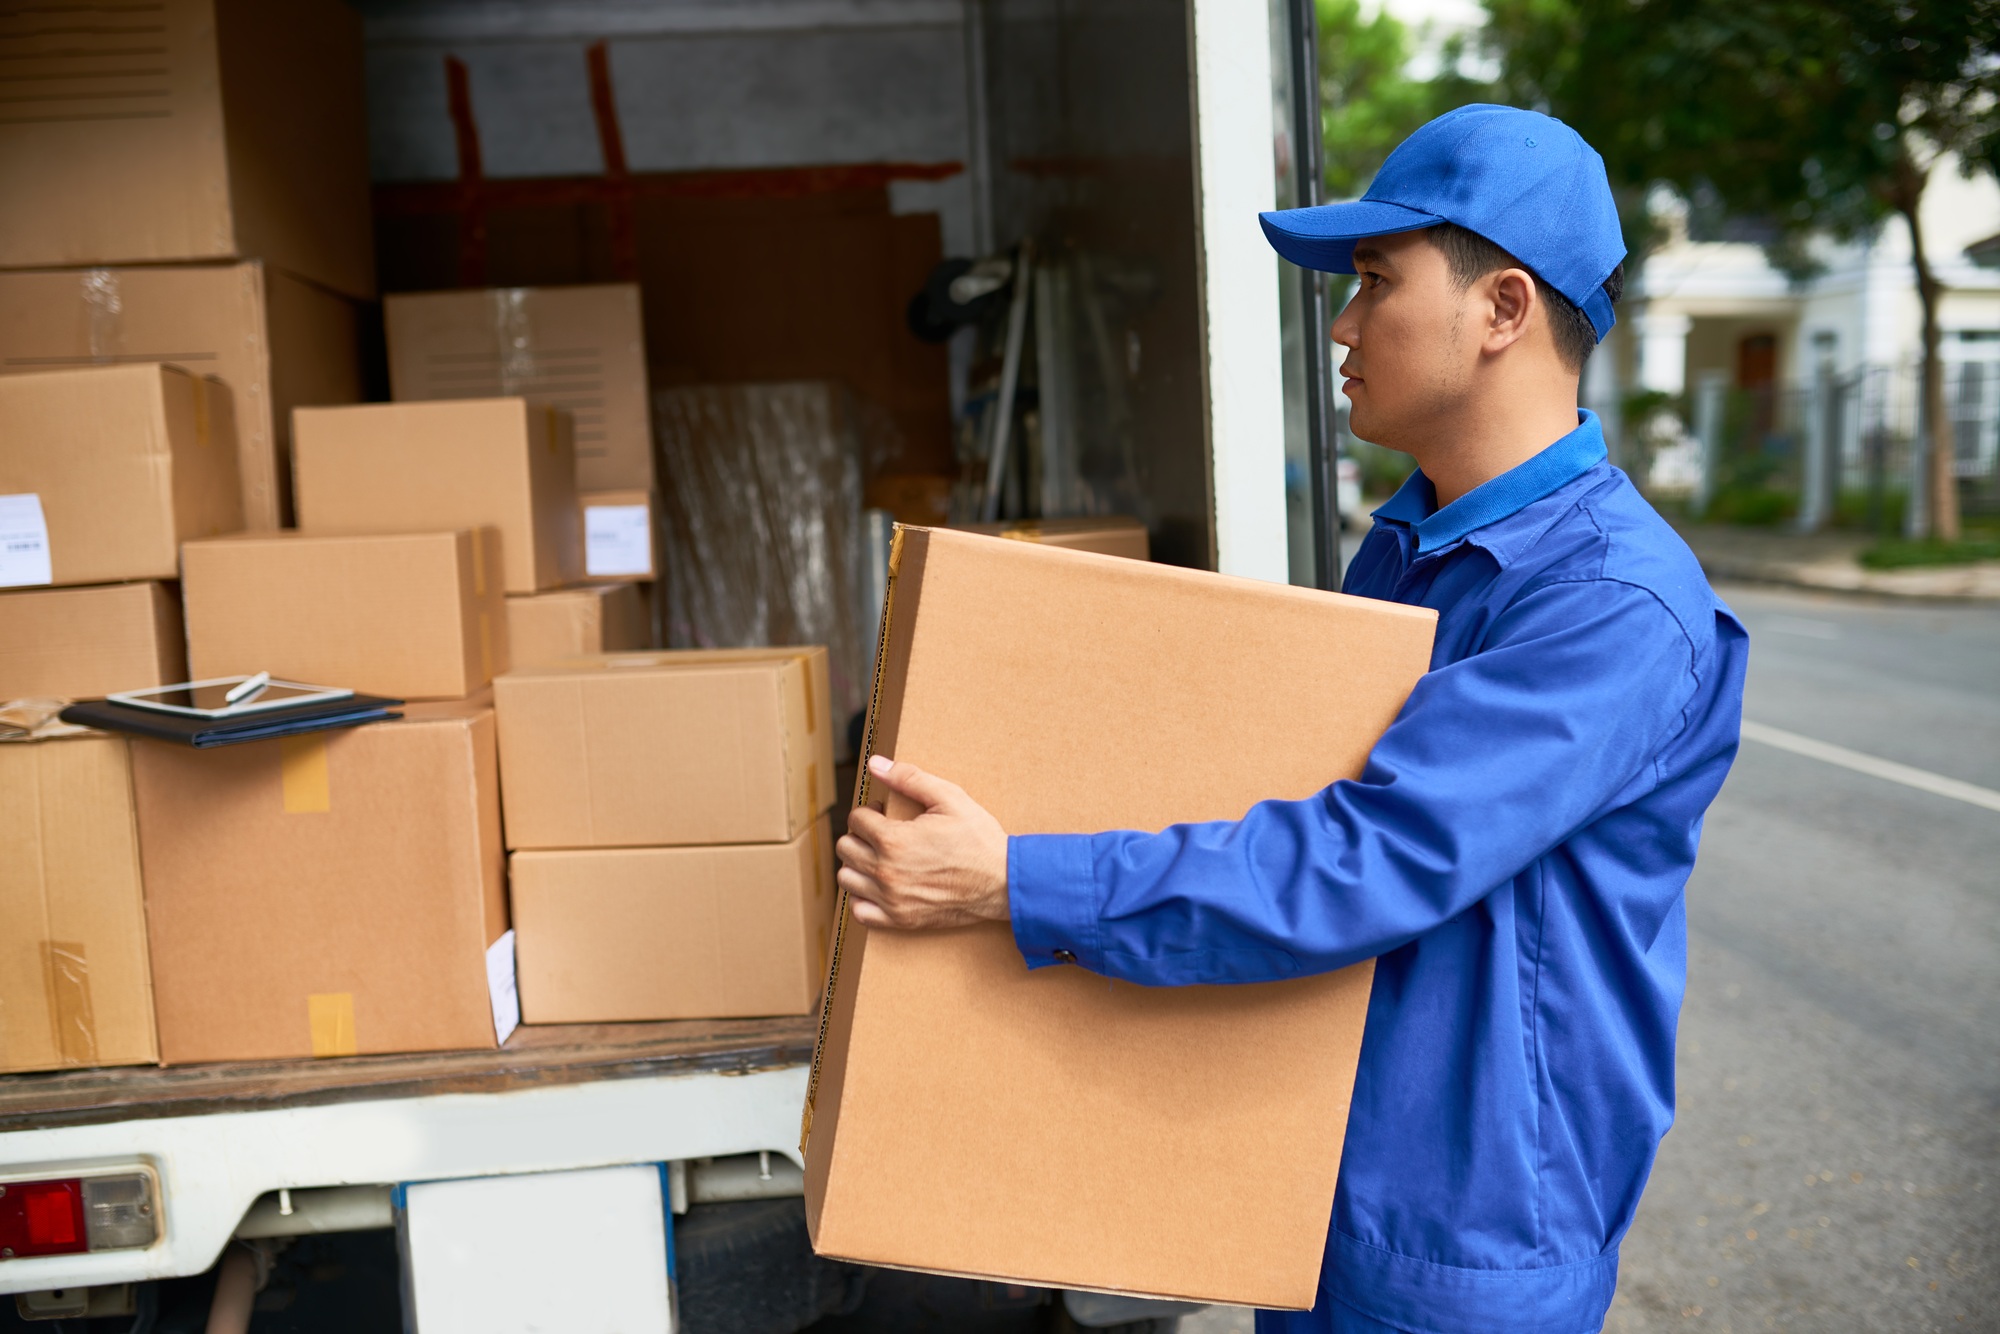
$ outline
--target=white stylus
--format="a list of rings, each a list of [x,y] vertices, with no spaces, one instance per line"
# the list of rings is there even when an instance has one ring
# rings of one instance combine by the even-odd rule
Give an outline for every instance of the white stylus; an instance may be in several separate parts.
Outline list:
[[[229,690],[225,695],[225,706],[232,705],[252,697],[263,690],[269,683],[271,678],[269,671],[260,671]]]

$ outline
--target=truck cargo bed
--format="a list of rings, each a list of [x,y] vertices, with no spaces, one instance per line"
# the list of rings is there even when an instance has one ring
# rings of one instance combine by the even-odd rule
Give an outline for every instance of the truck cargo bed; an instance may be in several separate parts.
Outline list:
[[[161,1117],[180,1117],[446,1094],[491,1093],[584,1082],[696,1073],[741,1074],[804,1064],[811,1056],[815,1021],[797,1018],[520,1027],[501,1049],[311,1060],[217,1063],[170,1068],[128,1067],[0,1077],[0,1133]]]

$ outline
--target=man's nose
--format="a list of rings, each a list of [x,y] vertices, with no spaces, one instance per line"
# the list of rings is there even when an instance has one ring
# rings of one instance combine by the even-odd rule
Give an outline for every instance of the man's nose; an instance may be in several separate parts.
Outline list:
[[[1358,318],[1354,312],[1351,299],[1335,318],[1331,327],[1331,337],[1334,342],[1351,349],[1357,348],[1360,336]]]

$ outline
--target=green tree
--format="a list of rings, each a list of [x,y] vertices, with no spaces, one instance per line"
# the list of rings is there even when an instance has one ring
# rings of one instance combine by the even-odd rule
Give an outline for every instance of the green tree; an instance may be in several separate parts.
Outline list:
[[[1325,184],[1329,198],[1340,199],[1359,195],[1392,149],[1439,110],[1433,85],[1410,78],[1407,71],[1411,56],[1409,31],[1394,16],[1380,9],[1364,17],[1361,0],[1316,0]]]
[[[1932,537],[1956,542],[1959,525],[1952,438],[1944,398],[1938,311],[1941,294],[1919,216],[1924,189],[1947,155],[1967,171],[2000,167],[2000,0],[1488,0],[1488,38],[1502,58],[1508,95],[1543,105],[1574,126],[1603,153],[1615,185],[1637,190],[1664,180],[1691,198],[1710,198],[1735,216],[1765,221],[1774,228],[1774,253],[1795,255],[1807,234],[1861,236],[1895,214],[1909,230],[1916,290],[1923,310],[1922,390],[1929,444],[1928,509]]]

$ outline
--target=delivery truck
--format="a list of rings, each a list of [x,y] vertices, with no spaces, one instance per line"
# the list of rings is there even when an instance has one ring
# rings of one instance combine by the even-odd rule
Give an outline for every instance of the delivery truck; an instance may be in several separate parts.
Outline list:
[[[456,0],[164,0],[114,17],[51,5],[0,17],[0,48],[19,57],[49,116],[0,119],[0,373],[176,358],[233,389],[246,528],[293,523],[293,409],[390,397],[380,298],[421,291],[627,284],[643,297],[645,362],[656,418],[694,385],[839,382],[875,413],[857,478],[871,508],[968,522],[1135,515],[1157,561],[1328,588],[1339,570],[1334,437],[1321,279],[1279,265],[1256,225],[1259,210],[1316,200],[1318,118],[1311,0],[787,0],[756,4]],[[213,1331],[247,1328],[270,1259],[296,1238],[373,1231],[394,1237],[405,1329],[792,1331],[860,1305],[868,1271],[814,1257],[804,1235],[800,1120],[819,1021],[800,1016],[521,1026],[480,1050],[62,1069],[0,1076],[0,1284],[22,1319],[96,1330],[153,1328],[162,1281],[215,1273]],[[995,1285],[978,1300],[1082,1327],[1168,1328],[1186,1307]],[[583,486],[673,510],[676,477],[628,476],[588,441],[589,394],[502,371],[504,392],[570,399]],[[152,312],[221,311],[183,347]],[[289,131],[299,102],[349,127],[321,138]],[[362,205],[325,185],[343,171],[367,179]]]

